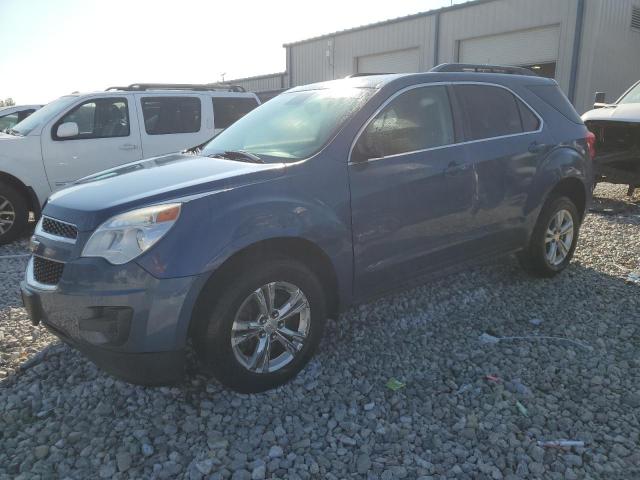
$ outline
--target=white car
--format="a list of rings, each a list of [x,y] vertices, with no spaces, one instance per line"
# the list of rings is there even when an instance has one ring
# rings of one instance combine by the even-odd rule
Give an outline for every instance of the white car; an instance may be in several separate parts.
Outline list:
[[[603,92],[596,93],[596,97],[593,110],[587,112],[581,117],[585,124],[596,136],[596,156],[594,160],[595,183],[602,182],[625,184],[629,186],[628,195],[633,195],[635,189],[640,187],[640,80],[630,88],[618,99],[613,103],[609,104],[605,102],[605,96]]]
[[[216,134],[259,105],[260,101],[254,93],[245,92],[243,88],[225,85],[135,84],[128,87],[114,87],[102,92],[64,96],[46,105],[21,122],[0,134],[0,244],[13,240],[24,231],[29,221],[30,211],[37,218],[44,203],[51,193],[89,174],[133,161],[188,149],[205,143]]]
[[[0,131],[10,129],[17,124],[42,107],[42,105],[22,105],[16,106],[0,107]]]

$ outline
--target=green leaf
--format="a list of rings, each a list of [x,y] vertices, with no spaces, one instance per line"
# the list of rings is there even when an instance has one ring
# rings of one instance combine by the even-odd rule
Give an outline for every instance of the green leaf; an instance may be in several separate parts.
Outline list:
[[[402,382],[394,378],[392,378],[386,383],[386,387],[393,391],[397,391],[405,387],[406,385]]]

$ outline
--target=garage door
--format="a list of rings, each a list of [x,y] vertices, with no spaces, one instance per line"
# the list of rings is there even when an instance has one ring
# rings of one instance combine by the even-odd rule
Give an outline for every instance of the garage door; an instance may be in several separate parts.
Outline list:
[[[357,60],[357,73],[398,73],[417,72],[419,63],[419,52],[418,48],[409,49],[359,57]]]
[[[524,65],[536,63],[554,62],[558,59],[560,30],[558,25],[552,26],[466,40],[460,42],[459,60],[464,63],[518,65]]]

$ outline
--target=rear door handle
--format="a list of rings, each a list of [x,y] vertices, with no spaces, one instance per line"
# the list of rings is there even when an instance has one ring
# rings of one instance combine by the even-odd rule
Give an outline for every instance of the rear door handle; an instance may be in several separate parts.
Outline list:
[[[543,151],[547,148],[547,145],[545,144],[540,143],[536,141],[534,141],[529,145],[528,150],[531,153],[539,153]]]
[[[133,144],[123,144],[119,146],[120,151],[121,150],[135,150],[139,147],[137,145]]]
[[[451,161],[448,165],[444,172],[445,175],[449,176],[453,176],[458,174],[466,169],[466,165],[462,163],[458,163],[457,161]]]

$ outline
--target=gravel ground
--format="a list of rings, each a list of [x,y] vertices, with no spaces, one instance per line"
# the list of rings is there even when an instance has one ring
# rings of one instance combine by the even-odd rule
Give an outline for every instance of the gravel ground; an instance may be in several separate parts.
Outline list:
[[[596,192],[598,199],[583,226],[575,260],[565,274],[550,280],[529,279],[511,259],[481,267],[352,309],[330,323],[318,355],[296,380],[282,388],[259,395],[238,395],[195,373],[182,385],[172,388],[143,388],[116,381],[40,328],[31,326],[20,303],[17,289],[27,258],[0,258],[0,478],[183,478],[196,479],[327,478],[494,478],[640,478],[640,285],[627,281],[629,273],[640,269],[640,202],[627,199],[624,187],[600,185]],[[584,447],[562,448],[538,447],[539,440],[580,440]],[[0,248],[0,256],[25,254],[26,240]],[[406,386],[395,391],[385,386],[392,377]]]

